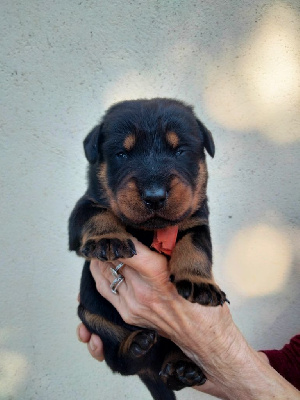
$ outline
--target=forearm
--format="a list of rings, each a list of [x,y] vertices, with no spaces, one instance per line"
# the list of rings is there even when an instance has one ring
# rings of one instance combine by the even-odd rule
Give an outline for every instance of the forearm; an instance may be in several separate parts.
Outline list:
[[[224,393],[224,398],[231,400],[260,400],[278,399],[293,400],[300,399],[300,392],[291,385],[263,360],[255,350],[250,347],[234,323],[227,306],[212,308],[203,307],[180,300],[175,302],[169,307],[172,311],[164,315],[170,326],[167,334],[191,359],[203,369],[210,381]]]

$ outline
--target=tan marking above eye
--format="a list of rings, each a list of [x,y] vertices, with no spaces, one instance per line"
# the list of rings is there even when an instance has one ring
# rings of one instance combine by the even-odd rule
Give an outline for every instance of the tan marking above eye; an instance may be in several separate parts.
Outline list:
[[[179,138],[177,134],[173,131],[168,131],[166,134],[166,139],[168,143],[171,147],[175,149],[178,146],[179,142]]]
[[[136,139],[135,135],[131,133],[131,134],[128,135],[125,139],[123,143],[123,145],[126,151],[130,151],[134,146],[136,141]]]

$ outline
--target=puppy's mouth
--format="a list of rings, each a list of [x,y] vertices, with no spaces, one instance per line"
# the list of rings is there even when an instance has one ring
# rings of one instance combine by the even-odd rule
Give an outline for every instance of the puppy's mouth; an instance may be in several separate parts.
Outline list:
[[[154,213],[149,218],[145,219],[142,221],[134,221],[128,218],[124,215],[120,216],[124,223],[131,226],[135,228],[147,230],[155,230],[177,225],[191,214],[191,210],[189,209],[183,214],[175,219],[171,219],[165,218],[159,215]]]

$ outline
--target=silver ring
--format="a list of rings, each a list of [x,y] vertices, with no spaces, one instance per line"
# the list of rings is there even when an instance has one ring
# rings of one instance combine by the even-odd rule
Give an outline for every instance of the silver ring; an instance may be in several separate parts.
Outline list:
[[[121,275],[117,272],[123,267],[124,263],[120,262],[122,263],[120,263],[114,268],[110,268],[111,271],[114,277],[117,277]]]
[[[110,286],[112,293],[117,295],[118,294],[117,289],[119,285],[123,282],[125,278],[120,274],[118,274],[118,275],[111,284]]]

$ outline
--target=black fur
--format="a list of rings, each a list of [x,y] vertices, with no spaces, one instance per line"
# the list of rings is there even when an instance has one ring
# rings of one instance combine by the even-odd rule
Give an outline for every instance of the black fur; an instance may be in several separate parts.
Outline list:
[[[99,334],[104,344],[106,362],[112,370],[125,375],[137,374],[148,388],[155,400],[175,400],[173,390],[204,383],[205,378],[201,370],[187,358],[174,343],[150,331],[126,324],[113,306],[98,293],[89,269],[89,260],[95,256],[104,261],[135,255],[135,249],[130,237],[135,236],[147,246],[151,245],[154,231],[172,225],[178,225],[179,231],[176,247],[176,256],[170,258],[171,277],[180,294],[191,301],[214,306],[225,303],[226,297],[213,280],[211,271],[212,261],[212,251],[208,220],[208,211],[206,193],[207,176],[204,149],[213,157],[215,148],[211,133],[195,116],[191,107],[173,99],[153,99],[121,102],[111,107],[102,120],[89,134],[84,141],[84,150],[89,163],[87,192],[76,204],[69,221],[69,249],[86,258],[81,281],[80,294],[79,316],[90,331]],[[189,256],[193,266],[185,277],[181,272],[182,256],[187,245],[191,250]]]

